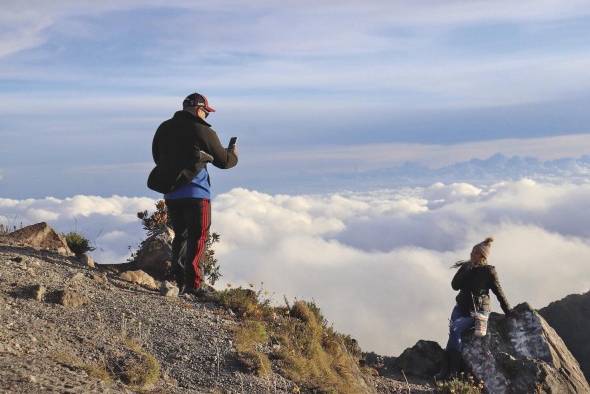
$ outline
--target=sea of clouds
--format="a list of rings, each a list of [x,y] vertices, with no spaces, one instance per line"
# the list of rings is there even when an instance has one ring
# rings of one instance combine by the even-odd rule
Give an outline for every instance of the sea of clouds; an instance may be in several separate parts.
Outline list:
[[[239,188],[217,196],[213,203],[213,231],[221,233],[222,239],[216,250],[224,276],[219,286],[261,284],[279,303],[283,297],[315,300],[336,328],[357,338],[364,349],[384,354],[397,354],[420,339],[433,339],[445,344],[449,314],[455,300],[450,281],[454,272],[448,267],[455,261],[468,258],[471,247],[489,235],[495,238],[489,263],[496,266],[507,296],[512,305],[526,301],[539,308],[568,294],[590,290],[590,183],[543,183],[524,179],[481,186],[464,183],[436,184],[421,188],[403,188],[370,192],[311,195],[273,195]],[[44,220],[63,232],[75,230],[85,233],[96,245],[95,258],[102,263],[122,262],[144,236],[135,212],[153,209],[154,199],[139,197],[100,197],[79,195],[63,199],[52,198],[15,200],[0,198],[0,223],[12,225],[28,224]]]

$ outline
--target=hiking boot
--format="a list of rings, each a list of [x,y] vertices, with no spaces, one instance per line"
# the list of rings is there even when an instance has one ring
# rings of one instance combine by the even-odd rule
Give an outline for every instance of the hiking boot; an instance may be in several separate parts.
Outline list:
[[[192,296],[196,296],[196,289],[193,288],[188,286],[182,286],[179,291],[179,297],[184,297],[188,298]]]
[[[195,290],[195,294],[200,300],[207,301],[215,301],[217,298],[217,293],[213,287],[207,285],[203,285],[203,286]]]
[[[186,286],[180,291],[179,296],[191,297],[195,297],[202,301],[213,301],[217,299],[216,295],[217,293],[213,287],[207,285],[203,285],[203,286],[199,288],[195,288]]]

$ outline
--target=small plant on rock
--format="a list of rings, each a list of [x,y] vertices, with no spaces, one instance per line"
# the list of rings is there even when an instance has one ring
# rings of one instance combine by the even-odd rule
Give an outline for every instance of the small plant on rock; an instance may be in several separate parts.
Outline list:
[[[459,377],[454,377],[453,379],[443,382],[437,382],[436,388],[436,392],[445,394],[449,393],[458,394],[480,394],[484,392],[484,383],[476,379],[471,375],[465,376],[462,372]]]
[[[141,220],[143,227],[146,232],[148,237],[156,234],[164,230],[167,226],[171,228],[171,224],[169,222],[166,205],[164,200],[160,200],[156,202],[156,211],[150,214],[147,210],[142,211],[137,213],[137,217]]]
[[[83,235],[77,232],[70,232],[65,235],[66,242],[71,251],[77,256],[79,256],[85,253],[95,250],[95,248],[90,245],[90,241]]]

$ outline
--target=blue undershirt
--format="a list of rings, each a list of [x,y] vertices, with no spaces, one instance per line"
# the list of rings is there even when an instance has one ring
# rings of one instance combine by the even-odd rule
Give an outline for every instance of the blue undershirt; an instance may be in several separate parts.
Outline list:
[[[190,183],[186,184],[171,192],[164,195],[164,199],[183,199],[181,198],[210,199],[211,194],[210,189],[209,176],[206,168],[203,168],[193,179]]]

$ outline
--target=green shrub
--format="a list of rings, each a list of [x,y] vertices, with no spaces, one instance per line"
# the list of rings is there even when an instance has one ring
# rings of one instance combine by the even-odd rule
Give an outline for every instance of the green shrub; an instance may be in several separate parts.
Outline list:
[[[84,253],[95,250],[95,248],[91,246],[89,240],[81,234],[77,232],[70,232],[64,235],[68,246],[73,253],[78,256]]]
[[[270,300],[260,301],[259,298],[261,293],[253,290],[240,287],[236,288],[231,288],[218,292],[217,296],[220,304],[229,309],[230,309],[237,315],[244,318],[260,320],[272,313],[270,305]]]

